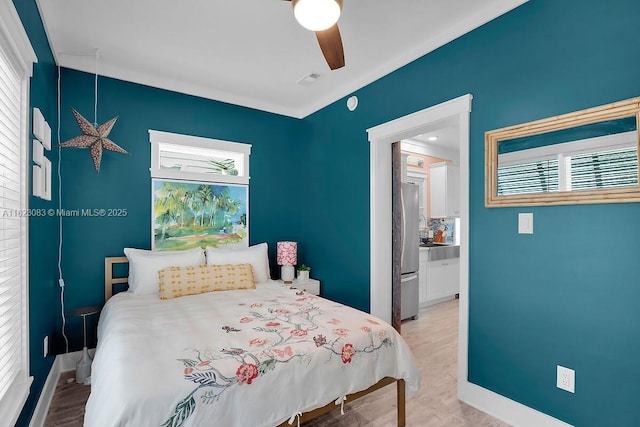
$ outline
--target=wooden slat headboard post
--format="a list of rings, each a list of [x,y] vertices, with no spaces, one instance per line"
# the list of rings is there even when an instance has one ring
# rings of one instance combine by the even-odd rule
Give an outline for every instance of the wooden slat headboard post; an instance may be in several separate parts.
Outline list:
[[[105,303],[112,297],[113,293],[113,285],[118,284],[127,283],[129,278],[125,277],[113,277],[113,265],[116,264],[126,263],[129,261],[125,255],[120,257],[106,257],[105,260]]]

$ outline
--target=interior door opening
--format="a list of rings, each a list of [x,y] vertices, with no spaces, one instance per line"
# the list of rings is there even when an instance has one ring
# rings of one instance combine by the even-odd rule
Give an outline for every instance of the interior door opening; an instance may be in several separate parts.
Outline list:
[[[471,95],[466,95],[377,126],[367,130],[371,144],[370,157],[371,183],[370,187],[371,207],[371,313],[391,322],[392,318],[399,318],[400,304],[392,304],[392,294],[400,291],[400,281],[397,272],[397,252],[388,250],[397,246],[393,244],[392,232],[393,224],[393,200],[398,196],[394,196],[392,176],[402,174],[392,160],[392,151],[389,146],[398,141],[414,138],[448,122],[454,123],[452,131],[459,136],[459,152],[458,156],[450,155],[449,159],[458,160],[460,173],[459,178],[459,192],[457,198],[459,205],[459,233],[460,249],[459,280],[458,365],[458,393],[467,382],[468,318],[468,226],[469,116],[471,109]],[[447,146],[438,148],[440,155],[450,150]],[[435,157],[447,158],[444,154]]]

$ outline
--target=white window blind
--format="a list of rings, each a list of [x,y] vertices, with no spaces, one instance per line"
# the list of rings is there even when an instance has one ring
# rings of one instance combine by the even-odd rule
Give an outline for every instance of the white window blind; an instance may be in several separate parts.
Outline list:
[[[517,163],[498,167],[498,195],[522,194],[560,191],[593,190],[605,188],[615,188],[637,186],[640,182],[638,174],[638,151],[636,147],[626,147],[608,150],[601,150],[579,154],[567,155],[559,155],[557,159],[550,159]],[[566,166],[561,172],[559,166],[562,161]]]
[[[28,340],[28,226],[26,213],[29,199],[28,182],[29,161],[28,154],[28,85],[33,63],[37,60],[12,2],[0,2],[0,413],[1,423],[15,424],[28,395],[32,379],[29,375]]]
[[[570,182],[572,190],[587,190],[592,189],[626,187],[638,185],[638,152],[636,147],[633,147],[571,156]]]
[[[554,192],[558,191],[558,159],[549,159],[498,167],[498,195],[522,194],[546,192]]]
[[[21,370],[23,341],[22,308],[23,289],[22,252],[21,248],[25,226],[25,219],[12,213],[18,213],[22,207],[22,192],[23,166],[20,130],[21,79],[10,63],[6,54],[0,50],[0,210],[3,214],[0,224],[0,396],[4,395]]]

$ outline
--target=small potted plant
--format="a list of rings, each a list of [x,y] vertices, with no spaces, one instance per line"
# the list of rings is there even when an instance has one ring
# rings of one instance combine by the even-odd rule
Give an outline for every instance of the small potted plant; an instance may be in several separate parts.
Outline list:
[[[310,267],[304,264],[301,264],[297,269],[298,274],[297,278],[299,282],[304,283],[309,281]]]

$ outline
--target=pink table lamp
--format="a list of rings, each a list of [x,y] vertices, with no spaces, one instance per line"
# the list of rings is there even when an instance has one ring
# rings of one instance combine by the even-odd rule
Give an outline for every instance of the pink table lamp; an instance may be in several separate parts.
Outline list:
[[[292,284],[295,276],[295,272],[294,267],[297,263],[297,242],[285,241],[281,242],[277,242],[277,262],[281,267],[281,278],[285,284]]]

